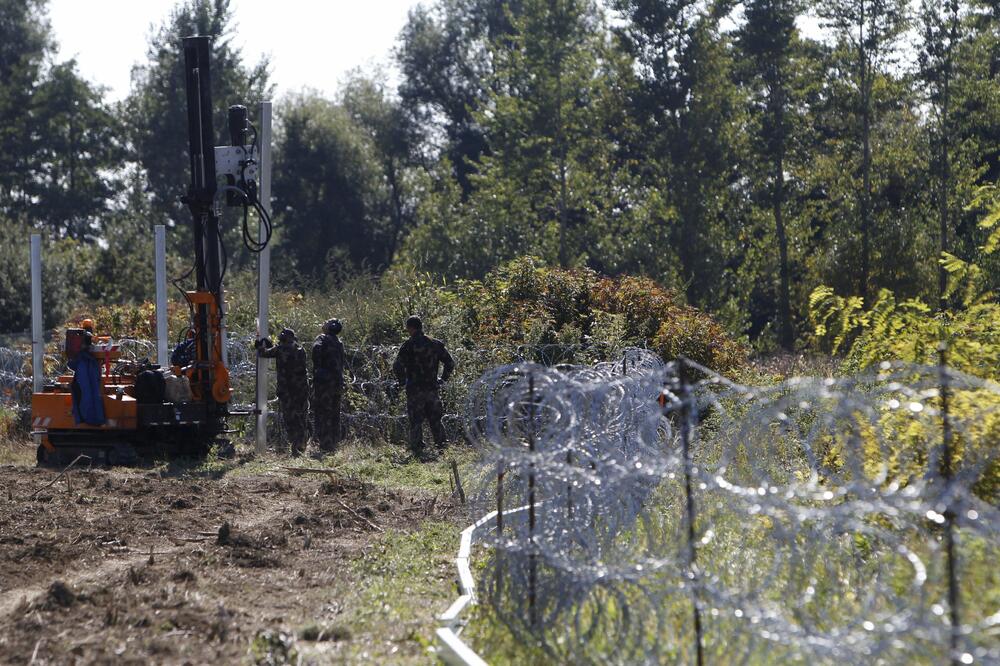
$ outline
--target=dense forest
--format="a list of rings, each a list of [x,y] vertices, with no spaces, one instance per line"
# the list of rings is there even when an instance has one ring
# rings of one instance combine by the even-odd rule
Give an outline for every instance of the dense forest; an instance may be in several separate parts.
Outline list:
[[[762,350],[794,349],[819,340],[839,321],[840,333],[823,344],[838,349],[880,304],[926,303],[928,311],[981,300],[1000,280],[990,240],[994,183],[1000,178],[1000,4],[993,0],[605,0],[429,0],[411,11],[391,56],[398,75],[356,70],[331,99],[309,90],[278,97],[274,175],[275,280],[290,290],[334,289],[348,278],[408,269],[450,282],[478,278],[515,257],[531,255],[552,266],[651,277]],[[151,33],[146,58],[134,65],[131,92],[120,104],[79,74],[75,61],[59,62],[44,0],[0,0],[0,218],[7,242],[0,246],[0,332],[25,330],[28,316],[27,235],[38,230],[46,235],[46,295],[55,318],[77,299],[106,302],[141,301],[152,293],[152,225],[172,226],[172,270],[182,274],[189,262],[188,214],[178,200],[188,183],[184,92],[180,74],[178,40],[189,34],[214,34],[216,124],[223,144],[225,105],[271,98],[275,90],[266,61],[248,62],[233,44],[235,18],[227,0],[184,0]],[[229,264],[233,274],[253,268],[249,254],[233,251]],[[975,298],[952,286],[954,276],[976,279]],[[233,248],[240,246],[236,219],[227,230]]]

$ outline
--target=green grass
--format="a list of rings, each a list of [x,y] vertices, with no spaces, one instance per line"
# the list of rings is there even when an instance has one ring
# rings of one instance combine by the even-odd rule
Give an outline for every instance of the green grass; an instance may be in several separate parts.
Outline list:
[[[28,433],[24,431],[19,423],[19,416],[16,411],[5,405],[0,404],[0,464],[26,465],[34,464],[36,448]]]
[[[381,442],[373,443],[350,439],[334,454],[317,459],[307,455],[293,458],[268,452],[262,455],[254,455],[249,445],[239,446],[237,461],[218,460],[212,456],[189,467],[188,472],[194,475],[212,475],[223,469],[226,475],[240,477],[282,472],[283,467],[330,469],[344,477],[379,486],[396,489],[424,490],[436,493],[452,494],[450,460],[456,460],[461,470],[467,468],[475,458],[475,452],[462,442],[453,443],[436,461],[422,463],[414,460],[406,448],[400,445]]]
[[[435,492],[451,493],[451,478],[450,461],[455,460],[462,470],[475,458],[473,450],[462,442],[454,443],[435,462],[423,463],[414,461],[408,451],[400,445],[353,442],[346,444],[334,457],[325,459],[336,469],[347,476],[375,484],[396,488],[423,489]]]
[[[219,478],[227,476],[236,478],[271,474],[285,474],[284,467],[296,467],[332,470],[343,477],[393,489],[425,490],[434,493],[451,495],[452,489],[452,477],[450,462],[455,459],[461,470],[468,469],[475,457],[475,452],[462,442],[454,442],[436,461],[422,463],[414,460],[405,446],[382,442],[371,443],[360,440],[347,440],[337,452],[319,459],[306,455],[295,458],[271,452],[258,455],[253,450],[252,444],[244,443],[237,446],[237,456],[231,459],[219,458],[214,450],[204,459],[184,459],[154,462],[153,467],[168,475],[182,477]]]
[[[336,663],[432,663],[436,617],[448,607],[456,593],[454,581],[455,575],[453,558],[457,549],[458,525],[447,521],[426,522],[416,531],[390,531],[383,535],[356,560],[348,577],[357,583],[333,591],[344,611],[336,625],[320,628],[349,638],[336,647]],[[323,645],[311,646],[300,640],[297,645],[307,662],[311,650],[323,656]],[[300,630],[300,637],[315,633],[312,626]]]
[[[0,465],[8,465],[29,466],[35,464],[36,456],[36,448],[33,442],[29,439],[0,437]]]

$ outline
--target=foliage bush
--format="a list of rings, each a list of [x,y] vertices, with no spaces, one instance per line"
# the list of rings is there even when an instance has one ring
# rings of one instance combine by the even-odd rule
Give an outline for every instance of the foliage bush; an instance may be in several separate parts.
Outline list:
[[[839,296],[826,286],[817,287],[810,297],[810,317],[814,327],[814,344],[835,354],[845,354],[843,369],[848,372],[858,372],[884,361],[900,361],[929,365],[937,364],[939,344],[946,343],[948,366],[985,379],[997,379],[1000,366],[1000,307],[989,294],[976,288],[975,283],[980,279],[975,268],[947,254],[941,261],[952,277],[946,297],[959,297],[958,305],[937,311],[919,299],[898,300],[892,292],[882,289],[872,307],[866,311],[860,298]]]
[[[317,289],[303,293],[276,288],[271,297],[269,326],[272,337],[284,326],[295,329],[301,341],[311,341],[327,318],[338,317],[344,322],[344,339],[349,348],[399,344],[404,338],[403,323],[409,314],[418,314],[425,320],[429,333],[446,341],[454,349],[490,352],[475,359],[477,367],[519,359],[585,361],[614,358],[625,346],[643,346],[658,351],[667,361],[682,355],[725,374],[745,364],[748,348],[728,335],[712,317],[680,302],[676,294],[643,277],[602,277],[589,269],[552,269],[536,258],[526,257],[505,264],[479,281],[463,281],[451,286],[428,275],[407,269],[392,270],[378,279],[363,275],[346,279],[335,290]],[[155,308],[150,302],[136,305],[97,305],[75,311],[65,324],[77,326],[84,317],[94,318],[99,332],[118,337],[155,338]],[[251,336],[256,332],[255,278],[250,272],[232,275],[227,289],[229,330]],[[187,308],[175,296],[170,305],[170,329],[173,340],[188,326]],[[538,348],[548,348],[554,355],[537,356]]]
[[[721,373],[725,374],[743,365],[747,361],[748,349],[732,338],[715,319],[703,312],[681,303],[674,292],[667,291],[648,278],[627,277],[605,278],[598,283],[594,296],[595,305],[598,309],[623,318],[625,338],[632,344],[646,342],[666,360],[683,356]]]
[[[578,345],[591,357],[609,357],[625,346],[642,346],[657,350],[666,361],[683,355],[724,374],[746,363],[747,348],[729,336],[717,322],[706,314],[681,303],[676,294],[661,287],[647,277],[602,277],[587,269],[567,270],[547,267],[538,259],[526,257],[509,262],[480,281],[463,282],[460,291],[464,316],[464,339],[484,346],[525,345]]]
[[[938,310],[919,299],[899,300],[892,291],[882,290],[869,310],[860,298],[838,296],[831,287],[821,286],[814,290],[809,299],[811,321],[814,328],[814,344],[834,353],[845,354],[842,370],[854,373],[866,370],[886,361],[900,361],[928,366],[940,363],[943,344],[947,366],[985,380],[996,381],[1000,376],[1000,306],[987,287],[988,281],[981,267],[944,252],[939,262],[949,279]],[[949,412],[956,422],[971,421],[954,437],[956,463],[977,462],[985,465],[975,489],[980,497],[993,502],[1000,496],[1000,463],[995,454],[1000,435],[999,396],[991,390],[971,389],[954,392]],[[940,440],[940,436],[896,413],[888,412],[880,423],[894,443],[889,463],[893,475],[905,477],[919,471],[929,458],[929,446]],[[992,231],[983,249],[988,255],[1000,247],[1000,209],[994,188],[986,188],[981,196],[992,210],[979,226]]]

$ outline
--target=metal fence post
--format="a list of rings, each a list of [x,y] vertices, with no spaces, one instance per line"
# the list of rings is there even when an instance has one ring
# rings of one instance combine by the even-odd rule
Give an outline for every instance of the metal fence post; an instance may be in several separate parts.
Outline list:
[[[271,101],[260,102],[260,190],[259,197],[261,206],[271,215],[271,162],[272,110]],[[256,418],[255,449],[258,454],[267,451],[268,391],[268,360],[258,356],[256,360],[257,369],[255,406]],[[269,299],[270,295],[270,243],[258,253],[258,307],[257,336],[259,340],[268,336]],[[263,243],[266,239],[266,231],[261,220],[258,231],[258,240]]]
[[[955,515],[950,494],[952,488],[954,456],[950,415],[950,390],[947,365],[947,345],[943,341],[938,348],[940,395],[941,401],[942,437],[943,449],[942,453],[941,470],[945,483],[944,491],[948,500],[944,513],[945,525],[946,565],[948,577],[948,599],[951,625],[950,640],[951,664],[960,665],[959,648],[961,625],[957,557],[955,550]]]
[[[529,374],[529,417],[530,421],[528,433],[528,444],[532,459],[529,466],[528,487],[529,522],[529,609],[531,626],[537,626],[537,608],[536,604],[537,584],[537,560],[535,548],[536,511],[534,462],[533,455],[536,451],[535,412],[535,395],[533,374]]]
[[[692,606],[695,635],[696,665],[700,666],[704,665],[702,626],[699,602],[697,566],[696,561],[695,524],[696,510],[692,484],[693,467],[691,455],[691,441],[693,429],[692,391],[686,359],[680,357],[676,363],[680,396],[681,400],[680,411],[681,420],[680,429],[684,470],[687,531],[687,542],[688,570],[692,591]]]
[[[169,348],[168,319],[168,302],[166,282],[166,252],[165,225],[155,225],[154,230],[155,293],[156,297],[156,325],[157,347],[157,363],[163,368],[167,368],[170,364],[168,346]]]
[[[503,526],[503,512],[504,506],[503,481],[505,473],[504,470],[504,462],[498,462],[497,481],[496,500],[497,504],[496,527],[498,539],[502,536]]]

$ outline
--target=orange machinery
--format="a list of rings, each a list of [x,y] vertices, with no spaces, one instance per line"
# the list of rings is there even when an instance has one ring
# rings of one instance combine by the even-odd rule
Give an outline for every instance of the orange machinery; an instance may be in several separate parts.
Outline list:
[[[168,402],[166,394],[154,401],[146,400],[136,389],[136,382],[141,373],[160,371],[156,366],[123,359],[120,348],[108,337],[97,337],[87,350],[100,366],[100,384],[105,423],[99,426],[77,423],[73,413],[72,374],[64,374],[32,396],[32,425],[34,434],[39,435],[38,460],[40,464],[66,464],[80,454],[88,455],[93,462],[110,465],[134,463],[143,454],[203,455],[219,431],[207,410],[208,402],[226,405],[232,397],[228,371],[222,361],[221,319],[213,296],[205,292],[186,292],[187,298],[192,305],[202,303],[208,306],[212,354],[196,348],[202,338],[196,326],[194,330],[196,344],[195,359],[208,357],[218,359],[209,364],[196,362],[184,367],[175,366],[165,371],[175,377],[184,377],[191,388],[191,399],[183,402]],[[68,339],[78,331],[71,329],[67,333]],[[204,392],[206,385],[210,387],[208,400]]]
[[[222,283],[227,255],[220,230],[219,195],[224,192],[227,205],[244,207],[244,242],[251,251],[260,252],[267,244],[247,241],[246,211],[253,206],[270,235],[270,219],[257,197],[257,139],[244,106],[229,107],[230,146],[214,147],[209,60],[210,37],[186,37],[183,45],[186,85],[191,183],[184,201],[192,213],[194,290],[185,292],[195,341],[193,358],[185,368],[173,368],[172,373],[187,376],[191,388],[189,400],[168,402],[163,395],[136,389],[146,385],[142,373],[151,371],[150,367],[124,361],[114,344],[99,339],[89,350],[101,365],[100,387],[106,422],[98,427],[76,422],[73,414],[72,375],[64,375],[32,396],[33,433],[40,439],[39,463],[65,462],[84,452],[104,464],[129,463],[147,451],[160,450],[167,454],[202,454],[227,431],[226,419],[236,414],[228,409],[231,392],[228,372],[223,362]],[[219,178],[226,178],[220,189]]]

